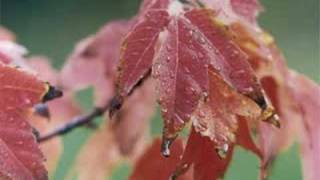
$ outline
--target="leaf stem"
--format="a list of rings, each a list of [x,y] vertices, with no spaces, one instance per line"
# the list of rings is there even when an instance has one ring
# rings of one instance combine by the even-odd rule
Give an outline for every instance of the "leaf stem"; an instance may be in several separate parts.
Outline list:
[[[41,136],[37,139],[39,143],[46,141],[55,137],[59,135],[63,135],[73,130],[78,127],[85,125],[89,123],[96,118],[103,115],[109,108],[109,104],[108,102],[105,106],[101,107],[97,107],[95,108],[90,112],[86,114],[74,117],[73,119],[68,122],[57,127],[57,128],[46,134]]]

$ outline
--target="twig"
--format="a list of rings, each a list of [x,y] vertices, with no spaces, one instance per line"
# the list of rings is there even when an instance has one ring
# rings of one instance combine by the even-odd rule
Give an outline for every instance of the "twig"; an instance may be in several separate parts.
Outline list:
[[[109,108],[109,104],[104,105],[106,106],[95,108],[90,112],[89,113],[84,115],[78,116],[74,118],[70,121],[58,127],[49,133],[39,137],[37,140],[39,141],[37,142],[43,142],[48,140],[56,136],[65,134],[80,126],[84,125],[89,123],[97,117],[102,116]]]

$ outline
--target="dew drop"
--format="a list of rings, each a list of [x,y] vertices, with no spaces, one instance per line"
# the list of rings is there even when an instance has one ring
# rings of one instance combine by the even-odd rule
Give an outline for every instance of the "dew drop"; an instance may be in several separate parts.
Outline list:
[[[162,108],[162,112],[167,113],[169,111],[165,108]]]
[[[23,141],[19,141],[15,143],[18,145],[23,145],[24,144]]]
[[[201,44],[204,44],[206,42],[204,38],[203,37],[199,37],[199,39],[198,39]]]
[[[199,116],[200,118],[204,118],[206,114],[205,113],[205,112],[201,110],[199,113]]]
[[[175,138],[163,138],[163,140],[161,146],[161,154],[165,157],[169,157],[170,155],[170,147]]]
[[[231,78],[240,78],[244,76],[245,75],[245,71],[243,70],[239,70],[231,72],[230,77]]]
[[[29,105],[31,102],[31,100],[27,98],[24,100],[24,101],[26,105]]]
[[[218,147],[216,150],[220,158],[226,158],[229,148],[229,145],[227,144],[223,144],[222,147]]]
[[[190,30],[189,33],[190,36],[193,36],[194,32],[194,30]]]
[[[202,92],[202,98],[206,103],[208,100],[208,95],[209,97],[208,92]]]

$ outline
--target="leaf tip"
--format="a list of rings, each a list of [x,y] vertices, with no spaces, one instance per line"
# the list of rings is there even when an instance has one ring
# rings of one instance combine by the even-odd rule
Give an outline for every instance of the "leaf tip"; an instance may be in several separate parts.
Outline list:
[[[276,114],[275,110],[271,107],[267,107],[262,113],[261,118],[262,116],[262,120],[273,125],[278,128],[280,128],[281,127],[280,120],[279,116]]]
[[[48,87],[45,95],[43,96],[42,101],[42,102],[46,102],[52,100],[56,98],[62,97],[63,96],[63,92],[55,87],[50,85],[50,84],[47,83]]]
[[[223,144],[222,147],[216,147],[216,149],[215,149],[218,155],[221,159],[225,159],[227,156],[227,154],[229,150],[229,145],[227,144]]]
[[[161,152],[162,156],[166,157],[166,158],[170,157],[170,147],[173,142],[174,141],[176,137],[170,138],[164,137],[162,141],[161,148]]]
[[[118,96],[113,97],[113,98],[110,102],[109,108],[110,106],[109,113],[109,118],[111,119],[122,106],[123,102],[123,98],[122,97],[117,95]]]

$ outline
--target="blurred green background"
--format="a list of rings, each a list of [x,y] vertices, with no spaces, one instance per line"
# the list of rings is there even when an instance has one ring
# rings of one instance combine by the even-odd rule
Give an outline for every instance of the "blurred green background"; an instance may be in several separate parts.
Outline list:
[[[12,30],[17,36],[19,42],[27,47],[32,54],[40,54],[45,55],[52,59],[52,63],[55,67],[60,68],[66,57],[73,49],[74,44],[86,36],[95,32],[104,24],[113,19],[126,18],[135,14],[140,2],[139,0],[23,0],[0,0],[0,24]],[[319,0],[262,0],[265,10],[260,17],[260,23],[265,29],[273,34],[279,45],[282,49],[288,61],[289,66],[296,70],[305,74],[320,83],[319,31]],[[251,154],[241,149],[237,149],[234,160],[226,176],[228,180],[252,180],[256,179],[259,167],[258,159]],[[65,150],[59,166],[52,179],[57,180],[63,179],[74,160],[75,155],[87,137],[90,136],[91,131],[87,129],[79,129],[64,137]],[[271,180],[298,180],[302,179],[298,150],[296,145],[288,151],[282,154],[276,162],[272,174]],[[130,173],[131,167],[124,163],[117,168],[113,174],[113,179],[118,180],[126,179],[126,176]],[[78,96],[84,107],[90,108],[92,105],[91,99],[93,90],[89,89],[79,93]],[[152,132],[155,136],[160,134],[161,127],[161,121],[158,114],[152,126]]]

